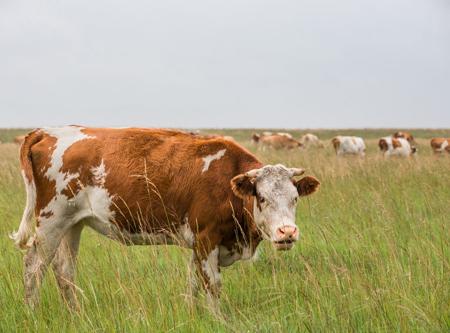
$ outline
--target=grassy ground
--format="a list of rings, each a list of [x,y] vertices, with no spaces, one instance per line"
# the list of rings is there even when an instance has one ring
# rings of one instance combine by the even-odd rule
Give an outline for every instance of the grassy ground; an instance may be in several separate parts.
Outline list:
[[[256,152],[264,162],[303,167],[322,181],[321,190],[299,204],[297,220],[302,236],[295,248],[289,252],[275,253],[269,244],[262,244],[258,259],[253,262],[239,262],[223,271],[222,318],[216,318],[205,309],[203,300],[196,308],[189,310],[183,298],[186,287],[186,270],[190,251],[174,247],[125,247],[87,230],[83,232],[77,278],[83,310],[75,314],[68,312],[59,297],[52,273],[48,274],[42,289],[41,306],[31,311],[22,302],[22,254],[14,248],[7,234],[18,227],[24,203],[25,195],[17,163],[18,147],[9,143],[0,145],[0,332],[106,331],[185,332],[279,332],[364,331],[445,332],[450,331],[450,156],[432,157],[427,138],[434,136],[450,136],[450,131],[421,130],[412,132],[418,137],[419,154],[416,158],[383,160],[377,153],[376,138],[391,131],[362,131],[368,145],[368,154],[365,159],[353,158],[337,159],[329,146],[324,149],[295,152]],[[254,151],[248,140],[250,130],[220,132],[233,135]],[[335,131],[318,132],[325,140],[335,135]],[[361,134],[361,131],[340,131],[346,134]]]

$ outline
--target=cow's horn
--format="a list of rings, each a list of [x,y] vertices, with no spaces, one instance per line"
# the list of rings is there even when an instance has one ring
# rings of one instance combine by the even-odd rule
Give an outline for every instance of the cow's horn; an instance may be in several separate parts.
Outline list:
[[[305,169],[301,168],[290,168],[289,170],[292,174],[292,176],[299,176],[305,173]]]
[[[255,178],[258,174],[260,170],[258,169],[253,169],[245,173],[246,176],[250,178]]]

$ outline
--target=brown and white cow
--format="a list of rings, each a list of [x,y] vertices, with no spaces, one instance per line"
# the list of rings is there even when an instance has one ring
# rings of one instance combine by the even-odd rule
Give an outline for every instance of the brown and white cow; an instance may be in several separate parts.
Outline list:
[[[397,139],[399,138],[403,138],[407,140],[411,145],[416,143],[415,142],[414,137],[410,133],[403,131],[396,131],[392,136],[392,137]]]
[[[450,138],[432,138],[430,142],[431,147],[434,153],[441,153],[445,152],[450,153]]]
[[[263,149],[267,147],[275,149],[288,149],[288,150],[302,147],[303,146],[300,142],[296,140],[288,133],[284,133],[279,133],[267,135],[263,135],[253,134],[252,139],[253,142],[259,144]]]
[[[331,140],[337,156],[352,155],[357,155],[363,157],[365,156],[366,146],[364,141],[361,137],[351,136],[342,136],[340,135],[335,137]]]
[[[204,138],[177,131],[158,129],[104,129],[69,126],[60,128],[44,128],[35,130],[27,136],[21,149],[20,158],[27,196],[27,202],[18,232],[11,235],[17,246],[28,249],[24,259],[25,300],[32,305],[38,300],[38,289],[47,268],[51,262],[62,294],[70,306],[77,306],[74,279],[75,264],[82,229],[87,226],[108,237],[128,245],[176,244],[193,250],[191,283],[194,293],[201,284],[211,305],[215,305],[220,292],[220,267],[228,266],[237,260],[251,258],[261,240],[267,239],[279,250],[289,250],[300,236],[296,223],[296,208],[297,200],[316,191],[320,182],[310,175],[296,180],[305,170],[277,165],[264,165],[251,153],[233,141],[216,138]],[[34,229],[33,216],[37,221]]]
[[[305,148],[309,148],[316,147],[323,148],[325,147],[323,143],[316,135],[309,133],[307,133],[301,137],[299,141]]]
[[[416,153],[417,151],[416,147],[411,144],[407,139],[403,138],[396,138],[388,136],[380,139],[378,143],[381,152],[383,153],[385,157],[396,156],[403,157],[407,157],[412,155]]]

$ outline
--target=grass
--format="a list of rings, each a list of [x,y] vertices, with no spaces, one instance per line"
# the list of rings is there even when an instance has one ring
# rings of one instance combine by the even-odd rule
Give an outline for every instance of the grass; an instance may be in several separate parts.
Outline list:
[[[426,139],[432,136],[450,136],[449,131],[418,130],[413,132],[418,137],[419,155],[413,159],[383,159],[377,154],[376,138],[389,133],[366,131],[362,135],[367,138],[368,153],[366,158],[336,158],[331,148],[298,152],[256,151],[265,163],[283,163],[287,165],[304,167],[322,181],[321,191],[300,202],[297,213],[297,224],[301,231],[301,241],[289,252],[277,253],[265,242],[260,247],[258,259],[252,262],[239,262],[223,270],[222,318],[215,317],[205,309],[203,301],[191,310],[184,301],[190,252],[181,248],[160,246],[126,247],[85,229],[81,244],[77,280],[83,309],[78,313],[69,313],[58,295],[55,280],[50,270],[41,292],[41,305],[32,311],[23,304],[22,256],[6,235],[18,227],[24,204],[25,195],[18,167],[18,146],[8,143],[0,146],[0,332],[41,332],[56,331],[79,332],[105,331],[168,332],[338,332],[359,331],[449,332],[450,328],[450,156],[433,157]],[[242,140],[243,144],[255,151],[248,141],[248,135],[253,130],[221,131]],[[336,131],[318,133],[325,139],[332,137]],[[347,130],[346,134],[361,134]]]

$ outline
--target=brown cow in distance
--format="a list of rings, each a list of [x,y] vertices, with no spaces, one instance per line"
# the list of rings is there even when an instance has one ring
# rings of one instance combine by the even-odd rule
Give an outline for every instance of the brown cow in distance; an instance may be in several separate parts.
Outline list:
[[[284,133],[280,133],[263,135],[253,134],[252,139],[253,142],[259,144],[263,148],[269,147],[275,149],[289,149],[287,150],[303,147],[302,143],[296,140],[288,133]]]
[[[432,149],[434,153],[441,153],[445,152],[450,153],[450,138],[433,138],[430,140],[430,144]]]
[[[87,226],[112,239],[128,245],[176,244],[193,250],[190,272],[195,272],[191,278],[191,290],[196,291],[198,286],[203,286],[209,303],[215,308],[220,292],[221,282],[220,267],[228,266],[238,260],[251,258],[261,240],[269,240],[277,250],[290,250],[299,237],[299,231],[296,225],[296,208],[298,200],[316,191],[320,182],[312,176],[296,178],[304,173],[304,169],[288,168],[282,165],[264,165],[251,153],[235,142],[219,138],[204,138],[178,131],[158,129],[105,129],[69,126],[65,127],[36,129],[29,134],[21,148],[20,161],[27,194],[27,201],[18,232],[10,235],[17,245],[27,250],[24,260],[25,300],[34,305],[38,299],[38,291],[45,272],[51,262],[63,297],[70,306],[77,307],[76,288],[74,281],[75,264],[82,229]]]
[[[20,135],[15,137],[13,142],[20,145],[24,142],[25,138],[25,135]]]
[[[399,138],[403,138],[405,139],[411,144],[415,143],[414,137],[410,133],[403,131],[396,131],[392,136],[392,137],[397,139]]]

